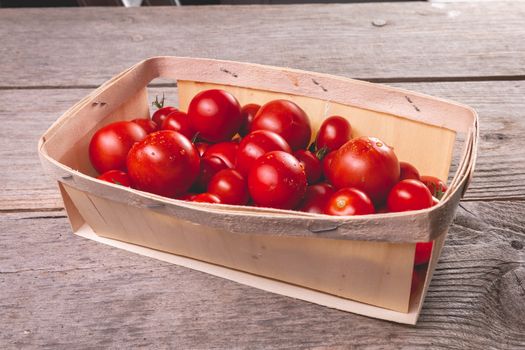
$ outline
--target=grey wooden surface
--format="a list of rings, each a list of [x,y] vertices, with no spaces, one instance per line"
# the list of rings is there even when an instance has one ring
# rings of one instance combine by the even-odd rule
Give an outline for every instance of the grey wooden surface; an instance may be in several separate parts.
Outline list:
[[[503,349],[525,348],[525,45],[525,3],[507,2],[433,4],[423,3],[281,6],[115,9],[0,10],[0,246],[0,348],[131,348],[141,346],[156,348],[298,348],[309,347]],[[368,79],[455,100],[473,106],[480,113],[481,137],[476,176],[459,210],[448,237],[417,326],[405,326],[346,313],[267,293],[208,275],[104,246],[72,235],[55,186],[41,171],[36,150],[37,137],[67,108],[105,80],[142,58],[159,54],[213,57],[287,66]],[[155,87],[152,92],[175,93],[172,87]],[[388,22],[380,28],[371,23],[378,18]]]

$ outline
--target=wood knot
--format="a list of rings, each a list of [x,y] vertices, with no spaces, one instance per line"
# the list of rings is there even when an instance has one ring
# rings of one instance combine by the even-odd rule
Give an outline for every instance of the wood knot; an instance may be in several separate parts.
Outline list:
[[[517,267],[517,268],[510,270],[501,277],[499,296],[502,310],[510,323],[525,325],[525,306],[525,267]]]
[[[519,250],[523,249],[523,243],[519,241],[514,240],[512,241],[511,242],[511,247],[517,250]]]

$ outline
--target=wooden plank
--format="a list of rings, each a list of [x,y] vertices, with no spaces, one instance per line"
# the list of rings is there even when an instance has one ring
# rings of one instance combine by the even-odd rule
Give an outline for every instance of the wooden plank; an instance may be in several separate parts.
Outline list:
[[[525,2],[503,2],[435,4],[423,2],[359,4],[291,5],[286,7],[262,5],[166,8],[132,8],[32,9],[5,9],[0,12],[0,56],[10,58],[3,61],[0,71],[0,87],[34,86],[95,86],[144,58],[159,55],[171,55],[216,58],[283,66],[373,80],[418,80],[432,77],[442,79],[462,79],[487,76],[500,77],[525,76],[523,61],[525,48],[523,19],[525,15]]]
[[[9,348],[44,347],[161,347],[169,343],[178,348],[269,348],[325,346],[414,347],[518,349],[525,346],[525,330],[523,297],[525,281],[524,217],[525,201],[498,201],[493,203],[475,202],[464,203],[452,227],[417,325],[409,327],[359,316],[264,292],[211,276],[97,244],[72,235],[62,212],[2,214],[0,222],[0,254],[2,262],[0,269],[0,322],[5,325],[0,335],[0,342]]]

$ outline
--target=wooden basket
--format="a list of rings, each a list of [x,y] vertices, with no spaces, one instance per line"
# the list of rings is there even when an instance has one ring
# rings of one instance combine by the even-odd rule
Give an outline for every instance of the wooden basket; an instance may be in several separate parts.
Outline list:
[[[468,185],[474,166],[478,136],[477,114],[471,108],[425,95],[350,79],[289,69],[234,62],[176,57],[156,57],[141,62],[108,81],[62,115],[41,138],[38,146],[42,164],[58,182],[74,233],[117,247],[202,271],[276,293],[347,311],[403,323],[415,324],[428,286],[457,206]],[[311,118],[312,130],[317,130],[324,118],[335,114],[347,117],[352,124],[354,136],[365,135],[378,137],[394,147],[399,159],[413,163],[422,173],[448,179],[451,167],[456,168],[444,198],[437,206],[416,212],[379,214],[360,217],[335,217],[284,210],[187,202],[166,198],[100,181],[93,177],[96,173],[90,164],[87,149],[91,137],[96,130],[110,122],[149,116],[148,84],[158,77],[177,80],[180,108],[186,110],[190,100],[199,90],[221,88],[234,94],[241,103],[263,103],[276,98],[290,99],[303,108]],[[424,285],[411,295],[410,291],[416,242],[435,241]]]

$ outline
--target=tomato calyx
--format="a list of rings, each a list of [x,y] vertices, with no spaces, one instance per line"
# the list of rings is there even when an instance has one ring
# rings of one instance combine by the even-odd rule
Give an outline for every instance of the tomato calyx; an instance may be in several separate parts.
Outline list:
[[[197,141],[199,137],[200,133],[197,131],[194,135],[191,140],[191,141],[194,145]]]
[[[164,107],[165,100],[165,96],[163,92],[162,97],[162,98],[159,102],[158,95],[156,95],[155,99],[156,100],[152,102],[152,106],[157,107],[155,108],[160,109]]]
[[[323,160],[330,151],[331,150],[327,147],[325,146],[319,149],[314,153],[317,158],[321,161]]]

